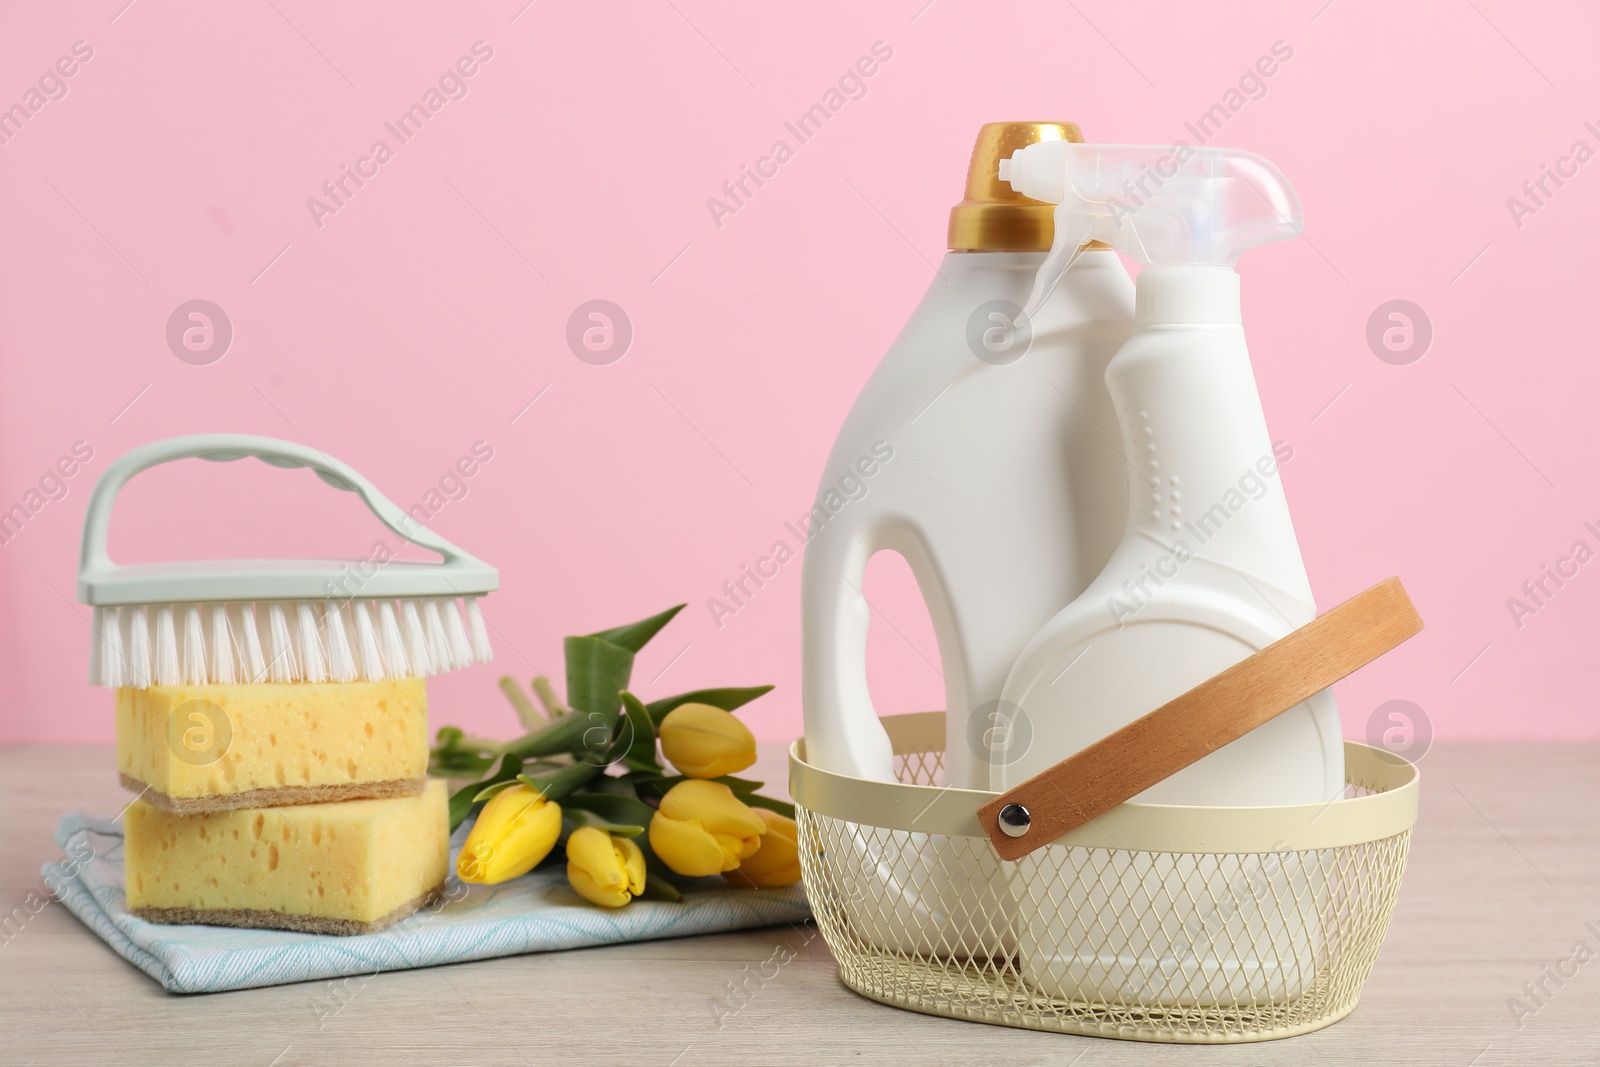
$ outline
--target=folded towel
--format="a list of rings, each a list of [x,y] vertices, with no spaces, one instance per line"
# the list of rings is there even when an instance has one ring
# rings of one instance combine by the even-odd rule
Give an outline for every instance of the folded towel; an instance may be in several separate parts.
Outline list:
[[[56,836],[67,858],[42,866],[44,883],[78,919],[122,956],[174,993],[207,993],[438,965],[527,953],[720,932],[805,921],[810,916],[802,887],[750,890],[709,879],[686,892],[681,903],[635,901],[620,910],[605,909],[586,903],[569,888],[561,864],[496,886],[466,885],[451,875],[443,899],[379,933],[342,937],[195,925],[177,926],[148,923],[129,914],[124,895],[123,834],[120,822],[73,813],[62,818]],[[463,824],[452,837],[452,857],[462,843],[470,824]]]

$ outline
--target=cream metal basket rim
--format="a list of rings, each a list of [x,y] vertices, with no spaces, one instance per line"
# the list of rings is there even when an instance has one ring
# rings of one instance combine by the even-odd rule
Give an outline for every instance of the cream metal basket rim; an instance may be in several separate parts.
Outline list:
[[[1420,773],[1415,765],[1388,752],[1345,740],[1346,781],[1365,792],[1322,803],[1266,807],[1210,807],[1125,803],[1053,842],[1049,847],[1070,846],[1152,852],[1213,854],[1278,852],[1338,848],[1379,840],[1408,831],[1417,820]],[[978,808],[999,794],[988,791],[868,780],[831,772],[807,763],[803,737],[790,745],[790,793],[795,804],[817,814],[888,830],[987,839],[977,817]],[[896,755],[942,752],[945,746],[944,711],[882,716]]]

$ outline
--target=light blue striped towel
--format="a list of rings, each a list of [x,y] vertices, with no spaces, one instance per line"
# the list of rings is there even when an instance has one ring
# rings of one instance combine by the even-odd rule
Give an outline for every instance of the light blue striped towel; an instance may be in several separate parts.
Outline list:
[[[207,993],[477,960],[511,955],[720,932],[804,921],[810,917],[802,887],[752,890],[735,888],[716,878],[686,893],[682,903],[636,901],[616,911],[587,904],[568,887],[561,864],[497,886],[469,886],[450,876],[443,900],[376,934],[342,937],[195,925],[158,925],[130,915],[124,896],[123,833],[120,822],[73,813],[62,818],[56,836],[66,858],[42,866],[43,881],[79,920],[125,958],[174,993]],[[452,858],[470,825],[465,823],[452,837]]]

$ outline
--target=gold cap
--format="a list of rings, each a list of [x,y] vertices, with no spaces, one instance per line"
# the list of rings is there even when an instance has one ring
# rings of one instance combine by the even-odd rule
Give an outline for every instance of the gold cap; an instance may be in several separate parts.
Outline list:
[[[982,126],[971,155],[964,200],[951,209],[947,244],[951,251],[1048,251],[1053,237],[1053,205],[1024,197],[998,178],[998,163],[1016,150],[1036,142],[1064,140],[1081,144],[1084,139],[1078,125],[1066,122],[994,122]]]

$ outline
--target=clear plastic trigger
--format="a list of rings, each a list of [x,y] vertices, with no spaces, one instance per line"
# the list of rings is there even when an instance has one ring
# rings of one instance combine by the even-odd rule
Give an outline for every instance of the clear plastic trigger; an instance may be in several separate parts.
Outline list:
[[[1068,203],[1057,204],[1054,214],[1054,238],[1053,243],[1038,271],[1026,306],[1018,322],[1031,320],[1053,292],[1066,272],[1076,261],[1089,241],[1093,225],[1092,219],[1073,209],[1075,205]]]

